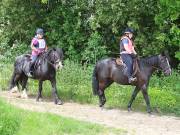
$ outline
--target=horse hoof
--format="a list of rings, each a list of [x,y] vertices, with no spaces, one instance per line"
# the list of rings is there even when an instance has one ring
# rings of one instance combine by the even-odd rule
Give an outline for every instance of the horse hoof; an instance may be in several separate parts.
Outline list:
[[[149,114],[152,114],[152,111],[151,110],[147,110],[148,115]]]
[[[99,107],[103,107],[105,105],[101,104],[100,103]]]
[[[36,101],[38,102],[42,102],[44,100],[41,98],[37,98]]]
[[[17,86],[15,87],[11,89],[10,88],[10,93],[17,93],[18,91],[18,87]]]
[[[103,106],[99,108],[102,110],[105,110],[105,107]]]
[[[22,95],[21,93],[21,98],[28,99],[28,94],[27,96],[26,90],[23,90]]]
[[[20,98],[21,97],[23,99],[28,99],[28,96],[25,94],[21,94]]]
[[[151,116],[152,112],[153,111],[148,111],[148,115],[149,113]]]
[[[131,112],[132,110],[132,108],[130,107],[128,107],[128,112]]]
[[[59,100],[54,103],[57,105],[63,105],[63,101]]]

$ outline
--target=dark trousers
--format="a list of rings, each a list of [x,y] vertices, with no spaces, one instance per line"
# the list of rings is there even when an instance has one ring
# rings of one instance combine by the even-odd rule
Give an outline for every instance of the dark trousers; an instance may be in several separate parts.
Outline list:
[[[121,54],[121,57],[124,63],[126,64],[127,68],[127,75],[129,79],[132,75],[133,71],[133,59],[131,55],[129,54]]]
[[[29,68],[30,73],[31,72],[33,72],[34,68],[34,64],[38,56],[36,55],[31,55],[30,70]]]

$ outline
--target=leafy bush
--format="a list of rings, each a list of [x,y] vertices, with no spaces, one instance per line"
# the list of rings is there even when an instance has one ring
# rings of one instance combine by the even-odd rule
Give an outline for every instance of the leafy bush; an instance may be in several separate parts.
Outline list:
[[[30,44],[28,48],[27,44],[23,43],[20,43],[16,42],[18,43],[14,43],[12,47],[10,47],[6,48],[6,51],[0,55],[0,60],[3,62],[13,62],[17,56],[27,53],[30,53],[31,49],[30,51]]]
[[[80,62],[95,63],[96,60],[107,55],[119,55],[119,38],[122,34],[122,31],[127,27],[133,27],[135,30],[135,43],[138,54],[142,56],[150,55],[159,53],[163,49],[168,49],[173,60],[174,65],[176,68],[179,62],[177,58],[179,58],[179,32],[178,23],[179,11],[178,13],[179,6],[178,1],[162,0],[156,2],[152,0],[142,2],[142,0],[122,1],[100,1],[78,0],[65,1],[53,0],[47,2],[47,0],[28,1],[16,0],[1,0],[0,5],[0,58],[14,57],[14,51],[10,49],[16,41],[21,45],[17,49],[22,52],[29,49],[25,48],[30,44],[30,39],[34,36],[36,28],[41,27],[45,29],[47,42],[50,47],[54,46],[63,48],[65,53],[65,57],[74,60],[74,59]],[[26,47],[22,44],[27,44]]]
[[[163,75],[159,76],[155,75],[154,74],[153,79],[150,80],[150,81],[153,86],[154,87],[159,88],[165,91],[175,92],[179,94],[180,94],[180,86],[179,81],[180,83],[180,76],[179,78],[180,74],[179,75],[178,71],[174,71],[173,69],[172,75],[167,77],[166,77]]]
[[[177,102],[175,94],[171,93],[172,92],[160,90],[160,88],[151,88],[149,89],[150,93],[151,99],[153,99],[152,101],[152,105],[160,108],[165,110],[169,108],[173,108],[176,104]]]

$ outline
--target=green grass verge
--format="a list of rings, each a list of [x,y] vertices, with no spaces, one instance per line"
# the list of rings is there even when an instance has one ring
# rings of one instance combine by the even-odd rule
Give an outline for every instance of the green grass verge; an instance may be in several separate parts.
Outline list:
[[[98,97],[92,96],[91,75],[92,77],[93,66],[82,66],[75,62],[69,61],[65,61],[65,66],[63,70],[57,72],[57,83],[58,93],[61,98],[65,101],[72,101],[81,103],[85,103],[98,104]],[[180,74],[174,71],[172,75],[168,77],[158,77],[154,75],[151,79],[149,87],[149,91],[151,104],[153,109],[161,113],[170,113],[175,115],[180,116]],[[121,108],[126,109],[129,100],[131,96],[132,90],[133,88],[130,86],[124,86],[116,84],[112,84],[106,91],[106,95],[107,99],[106,106],[110,108]],[[1,64],[1,68],[0,75],[1,79],[0,81],[0,85],[3,90],[6,90],[12,73],[12,64]],[[146,111],[146,106],[143,98],[141,93],[139,93],[134,103],[133,104],[133,108],[137,111]],[[30,80],[29,79],[29,83],[28,87],[31,93],[36,95],[38,87],[38,81]],[[43,96],[47,97],[51,97],[51,86],[49,82],[44,82],[43,88]]]
[[[9,105],[0,99],[0,135],[86,135],[96,135],[115,134],[120,135],[128,133],[124,130],[117,129],[101,126],[101,125],[84,122],[72,119],[59,116],[47,113],[39,113],[35,112],[27,111],[13,107],[13,106]]]

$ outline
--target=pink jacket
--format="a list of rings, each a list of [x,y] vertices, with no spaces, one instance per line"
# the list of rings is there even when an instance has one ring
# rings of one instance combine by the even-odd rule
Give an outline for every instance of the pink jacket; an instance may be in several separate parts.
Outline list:
[[[126,36],[124,36],[121,38],[121,42],[123,39],[127,39],[128,40],[128,44],[122,44],[124,49],[121,53],[121,54],[126,53],[124,54],[129,54],[134,53],[134,45],[133,41]]]
[[[43,39],[39,39],[35,37],[35,38],[32,39],[31,44],[38,50],[32,50],[32,55],[38,55],[43,52],[45,51],[46,47],[46,41]]]

